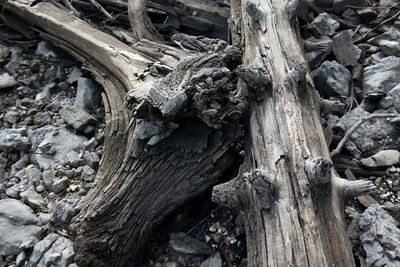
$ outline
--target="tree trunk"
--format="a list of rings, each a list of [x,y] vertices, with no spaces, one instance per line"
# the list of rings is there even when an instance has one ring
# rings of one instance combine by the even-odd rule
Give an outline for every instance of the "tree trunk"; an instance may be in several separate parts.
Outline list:
[[[106,136],[104,153],[96,179],[96,185],[89,193],[79,215],[74,218],[71,228],[75,235],[76,261],[83,266],[125,266],[137,264],[141,250],[151,232],[165,217],[179,205],[218,182],[218,178],[232,165],[232,148],[242,137],[243,132],[239,121],[246,112],[247,99],[250,103],[249,124],[245,138],[245,161],[237,178],[214,188],[213,199],[218,203],[236,208],[244,214],[246,230],[249,266],[355,266],[343,219],[343,204],[346,198],[370,191],[372,184],[361,181],[350,182],[339,178],[332,166],[319,117],[319,101],[306,67],[294,14],[295,6],[276,0],[231,1],[231,21],[233,48],[224,42],[201,37],[178,35],[172,38],[184,49],[179,49],[145,40],[132,48],[93,28],[67,11],[48,2],[39,3],[32,7],[27,2],[9,0],[7,6],[10,11],[41,30],[42,35],[68,51],[93,72],[105,89],[103,100],[106,111]],[[241,59],[239,48],[243,50],[243,65],[239,66]],[[189,46],[197,52],[185,51]]]
[[[240,32],[242,38],[238,43],[244,50],[243,63],[271,82],[268,88],[258,88],[257,84],[248,89],[263,95],[251,100],[250,123],[246,146],[247,156],[240,175],[235,179],[214,188],[213,199],[218,203],[239,209],[244,214],[245,222],[249,266],[355,266],[350,243],[346,235],[343,213],[343,204],[346,196],[363,193],[373,187],[367,182],[362,182],[358,185],[339,178],[331,166],[329,152],[321,126],[319,114],[319,101],[306,67],[296,20],[293,16],[294,6],[285,1],[275,0],[242,1],[238,0],[233,3],[231,12],[237,22],[235,32]],[[243,79],[249,78],[244,74]]]

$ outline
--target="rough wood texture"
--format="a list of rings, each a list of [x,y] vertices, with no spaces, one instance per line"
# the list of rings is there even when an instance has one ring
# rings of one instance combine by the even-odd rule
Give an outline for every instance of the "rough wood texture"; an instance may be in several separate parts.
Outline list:
[[[367,196],[357,196],[358,201],[367,208],[374,204],[376,204],[379,202],[377,201],[376,201],[374,197],[366,195]],[[346,169],[345,172],[346,178],[351,181],[357,181],[357,179],[353,173],[350,169]]]
[[[139,41],[145,39],[150,41],[159,42],[163,40],[161,36],[155,28],[153,24],[147,14],[146,9],[146,5],[145,7],[146,0],[128,0],[128,14],[132,30],[134,34],[135,39]]]
[[[295,18],[291,18],[293,8],[288,9],[287,2],[278,0],[239,0],[232,3],[232,17],[241,14],[241,34],[244,54],[243,63],[249,67],[257,69],[271,77],[272,89],[264,91],[259,101],[253,99],[250,103],[250,121],[246,161],[242,168],[243,172],[252,172],[252,169],[261,169],[267,175],[269,183],[258,183],[257,187],[252,186],[243,174],[231,181],[214,188],[213,199],[219,203],[239,209],[243,214],[245,221],[249,266],[355,266],[351,246],[346,234],[343,216],[343,202],[346,196],[346,187],[353,188],[349,182],[338,177],[335,171],[328,172],[331,162],[319,116],[319,102],[310,76],[304,68],[306,64],[299,40],[299,36]],[[271,192],[263,195],[257,193],[263,188],[268,188],[272,184],[275,189]],[[308,164],[321,157],[325,158],[324,164]],[[324,167],[310,172],[310,165]],[[361,185],[369,191],[371,183]],[[316,179],[317,174],[324,176]]]
[[[46,2],[29,7],[28,0],[9,0],[7,8],[36,27],[46,31],[43,35],[71,53],[92,70],[105,89],[103,96],[106,112],[106,134],[105,149],[95,186],[90,192],[79,216],[75,217],[71,229],[75,232],[76,260],[82,266],[121,266],[134,265],[140,257],[140,251],[154,226],[178,205],[216,182],[218,176],[231,165],[230,147],[242,134],[237,115],[225,120],[228,110],[244,112],[240,100],[250,101],[250,120],[245,143],[245,161],[237,178],[214,188],[213,200],[240,210],[245,220],[249,266],[355,266],[343,219],[343,203],[346,199],[372,190],[371,182],[342,180],[333,169],[329,176],[330,158],[319,116],[319,100],[315,92],[298,39],[299,35],[293,15],[294,6],[279,0],[232,1],[232,15],[234,42],[243,52],[243,66],[238,66],[235,57],[224,57],[232,48],[227,47],[220,51],[201,51],[197,58],[199,65],[181,60],[178,64],[176,57],[165,57],[164,52],[143,54],[92,28],[66,11]],[[141,105],[147,107],[133,117],[123,103],[127,90],[136,89],[128,102],[136,113]],[[151,138],[163,133],[163,129],[169,131],[169,137],[149,144]],[[194,38],[187,43],[198,48],[198,39]],[[159,84],[170,85],[166,88],[150,91]],[[164,58],[163,63],[156,63],[155,58]],[[182,92],[191,100],[184,104],[184,98]],[[179,115],[174,108],[187,111]],[[155,51],[153,46],[141,51]],[[153,135],[145,135],[150,127]],[[176,68],[163,79],[172,67]],[[174,41],[188,41],[181,37]]]
[[[232,153],[230,149],[242,134],[241,125],[223,123],[216,129],[211,128],[196,117],[196,111],[176,118],[179,127],[172,132],[168,139],[161,141],[155,146],[146,145],[147,140],[136,140],[132,137],[139,126],[139,121],[132,118],[130,111],[123,104],[127,91],[151,84],[176,65],[177,59],[165,60],[166,65],[161,64],[150,58],[143,56],[137,51],[121,43],[108,35],[94,29],[68,12],[58,8],[45,1],[32,7],[20,1],[8,1],[8,10],[44,31],[42,35],[68,51],[86,65],[96,76],[105,89],[103,96],[106,113],[106,136],[104,152],[96,179],[94,189],[89,192],[80,214],[72,221],[71,228],[75,235],[76,260],[80,266],[122,266],[135,265],[140,258],[140,251],[152,230],[168,214],[188,199],[199,194],[217,182],[218,177],[232,164]],[[221,52],[220,61],[204,60],[202,67],[223,67],[212,65],[222,63],[231,68],[228,53]],[[203,57],[211,59],[220,58],[218,54],[210,52]],[[227,77],[212,77],[211,82],[222,83]],[[161,52],[152,55],[158,60]],[[174,51],[164,46],[165,50]],[[191,71],[194,76],[198,71]],[[182,80],[179,75],[174,77]],[[164,53],[161,58],[166,58]]]

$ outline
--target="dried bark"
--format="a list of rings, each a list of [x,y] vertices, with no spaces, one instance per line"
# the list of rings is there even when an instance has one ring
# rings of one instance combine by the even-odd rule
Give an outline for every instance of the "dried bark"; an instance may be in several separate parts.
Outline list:
[[[153,228],[178,206],[215,184],[224,171],[232,164],[231,146],[241,138],[242,131],[238,121],[239,117],[229,116],[237,107],[236,90],[234,74],[228,68],[235,68],[240,55],[235,49],[231,49],[225,44],[221,46],[210,46],[214,50],[205,52],[185,61],[177,66],[178,59],[186,53],[167,46],[155,46],[154,43],[143,42],[140,50],[147,52],[145,57],[140,52],[121,43],[108,35],[94,29],[68,12],[46,2],[39,3],[32,7],[19,1],[8,1],[9,10],[45,32],[41,34],[69,52],[83,62],[87,68],[93,72],[105,89],[103,96],[106,112],[106,136],[104,153],[96,179],[94,189],[90,191],[79,216],[74,219],[71,228],[75,235],[76,261],[83,266],[123,266],[139,262],[140,252]],[[137,93],[143,88],[149,88],[157,83],[164,84],[171,90],[171,99],[179,88],[185,87],[186,98],[194,105],[174,106],[174,101],[165,104],[181,114],[166,113],[164,118],[159,118],[161,127],[152,132],[142,127],[146,123],[158,124],[147,116],[132,117],[131,110],[123,105],[127,91],[132,89]],[[217,76],[204,70],[212,67],[216,70],[222,69]],[[175,66],[176,70],[163,79],[163,73],[167,73]],[[161,137],[168,132],[169,138]],[[210,104],[217,110],[210,110]],[[211,93],[215,98],[207,98]],[[131,107],[136,104],[128,101]],[[157,143],[150,137],[156,137]],[[143,99],[135,98],[138,102]]]
[[[79,215],[74,218],[71,228],[75,234],[76,260],[81,266],[121,266],[134,265],[138,262],[141,249],[150,233],[174,208],[217,182],[219,176],[230,167],[232,160],[231,146],[241,138],[242,130],[239,122],[250,104],[248,132],[245,141],[245,161],[237,178],[214,188],[213,199],[219,203],[239,209],[245,219],[249,266],[354,266],[350,243],[346,235],[343,213],[343,204],[346,198],[364,194],[373,187],[369,182],[342,180],[333,169],[319,116],[320,103],[307,70],[294,13],[298,0],[288,4],[278,0],[231,1],[232,40],[236,49],[223,42],[201,37],[177,35],[173,38],[184,50],[146,41],[132,48],[93,28],[64,10],[44,1],[31,7],[28,0],[8,0],[8,9],[42,31],[42,35],[68,51],[86,65],[96,76],[105,89],[103,96],[106,112],[106,136],[104,153],[94,187],[90,192]],[[241,66],[239,49],[243,51]],[[194,5],[194,1],[180,0]]]
[[[343,213],[343,203],[347,197],[362,194],[374,188],[370,182],[360,181],[356,184],[340,178],[333,168],[319,118],[319,101],[309,74],[305,68],[306,64],[300,43],[296,19],[292,18],[294,6],[283,1],[274,0],[242,1],[233,1],[231,13],[238,22],[236,31],[241,33],[242,40],[235,43],[241,44],[244,52],[243,63],[248,66],[270,77],[271,83],[262,94],[262,99],[252,99],[250,103],[250,123],[246,149],[247,156],[240,175],[230,182],[214,187],[213,199],[220,204],[236,208],[244,215],[245,221],[249,266],[355,266],[350,243],[346,235]],[[253,85],[249,84],[249,91],[255,90]]]

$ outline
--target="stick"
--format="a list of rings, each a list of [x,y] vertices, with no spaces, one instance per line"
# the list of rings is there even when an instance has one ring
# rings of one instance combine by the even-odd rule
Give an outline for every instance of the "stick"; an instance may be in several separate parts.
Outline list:
[[[367,195],[363,195],[365,196],[357,196],[358,201],[364,206],[367,208],[373,204],[379,203],[373,198],[374,197]],[[353,173],[350,169],[346,169],[345,172],[346,178],[351,181],[356,181],[357,179]]]
[[[400,14],[400,12],[399,10],[396,14],[389,18],[383,21],[368,31],[363,35],[361,37],[354,41],[354,43],[358,43],[365,40],[366,39],[368,34],[376,30],[381,26],[385,24],[393,21],[397,19],[397,18]]]
[[[74,14],[75,16],[80,17],[81,17],[81,13],[74,8],[69,0],[62,0],[62,1],[67,8],[71,10]]]
[[[113,21],[115,20],[113,16],[106,10],[95,0],[89,0],[92,5],[100,11],[107,17],[109,21]]]
[[[379,118],[384,118],[395,117],[398,115],[396,114],[373,114],[366,117],[362,118],[354,125],[353,125],[341,140],[337,146],[331,153],[331,157],[333,157],[340,153],[342,149],[345,144],[350,138],[353,133],[358,129],[358,127],[362,125],[363,123],[372,119]]]

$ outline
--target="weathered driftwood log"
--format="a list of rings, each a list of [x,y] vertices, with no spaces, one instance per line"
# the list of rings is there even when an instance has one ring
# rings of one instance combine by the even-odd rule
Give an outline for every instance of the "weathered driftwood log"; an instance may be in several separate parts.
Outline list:
[[[104,153],[93,190],[87,195],[85,205],[70,227],[75,236],[76,260],[81,266],[123,266],[134,265],[140,258],[140,251],[152,230],[168,214],[187,200],[201,193],[214,184],[223,173],[232,163],[232,148],[242,135],[242,130],[238,122],[241,112],[240,98],[236,92],[237,77],[233,71],[240,62],[240,55],[237,50],[224,44],[220,46],[211,45],[211,50],[176,65],[180,53],[170,57],[162,51],[177,51],[164,45],[158,53],[148,54],[159,58],[165,65],[149,57],[142,56],[138,51],[97,30],[47,1],[31,6],[20,1],[8,1],[8,10],[43,31],[42,35],[68,51],[84,63],[96,76],[105,89],[103,99],[106,111],[106,136]],[[157,100],[153,96],[158,95],[160,102],[152,102],[151,112],[136,112],[133,118],[130,110],[123,105],[127,91],[133,89],[134,97],[128,98],[127,104],[134,106],[146,100],[139,97],[142,88],[150,88],[150,92],[143,91],[148,100]],[[161,79],[174,65],[175,70],[165,78]],[[157,93],[157,84],[167,86]],[[185,104],[178,100],[185,94]],[[157,120],[153,120],[152,110],[158,109],[154,114]],[[153,43],[146,51],[154,50]]]
[[[47,2],[30,6],[29,2],[8,0],[8,9],[25,20],[46,32],[42,34],[74,55],[93,71],[106,92],[103,96],[106,112],[106,133],[105,150],[94,188],[89,194],[79,216],[75,217],[71,227],[75,234],[76,259],[81,266],[132,266],[139,258],[140,251],[153,227],[178,205],[216,182],[219,175],[230,166],[231,158],[230,146],[241,137],[238,120],[245,110],[246,101],[250,101],[250,121],[245,147],[245,161],[237,178],[214,188],[214,201],[239,209],[245,218],[249,266],[353,266],[354,262],[343,219],[343,203],[345,199],[370,191],[372,184],[362,181],[350,182],[340,178],[332,168],[319,117],[319,103],[303,57],[294,15],[296,0],[289,5],[279,0],[232,1],[232,42],[243,51],[243,65],[239,65],[237,50],[219,42],[211,43],[206,39],[177,36],[173,39],[186,49],[198,51],[190,60],[183,59],[178,64],[179,54],[174,48],[163,50],[151,46],[140,51],[127,47],[111,37],[92,28],[66,11]],[[173,56],[167,57],[164,51],[175,51]],[[132,92],[125,98],[127,90]],[[125,101],[129,108],[121,104]]]
[[[252,99],[250,103],[250,124],[246,143],[245,162],[238,177],[231,181],[214,187],[213,199],[220,204],[236,208],[243,214],[245,221],[249,266],[355,266],[351,246],[346,234],[343,213],[343,203],[347,197],[363,194],[374,188],[370,182],[362,181],[351,182],[340,178],[333,169],[320,121],[319,112],[319,101],[309,75],[305,70],[306,65],[293,12],[296,1],[289,2],[277,0],[236,0],[231,2],[232,20],[236,22],[233,31],[242,37],[236,39],[235,44],[243,49],[243,64],[257,70],[260,74],[268,75],[270,83],[261,94],[262,98]],[[257,86],[248,83],[250,93]]]

